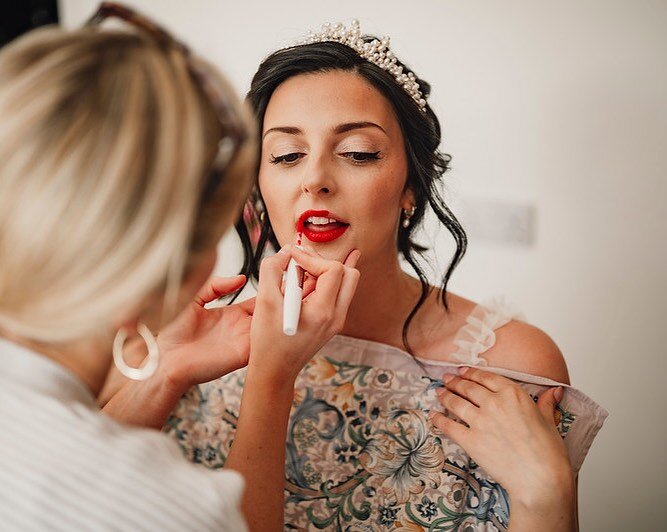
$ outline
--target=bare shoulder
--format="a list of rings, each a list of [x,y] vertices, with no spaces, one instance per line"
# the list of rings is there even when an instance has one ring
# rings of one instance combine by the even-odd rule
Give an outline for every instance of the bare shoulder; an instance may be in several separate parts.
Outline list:
[[[483,356],[488,361],[489,365],[545,377],[562,383],[569,384],[569,376],[566,363],[560,350],[551,337],[539,328],[519,320],[512,320],[505,325],[496,330],[496,343]]]
[[[539,328],[519,320],[512,320],[494,331],[496,338],[495,344],[481,355],[488,361],[489,365],[548,378],[563,383],[569,384],[568,370],[562,353],[551,337]],[[454,341],[458,332],[466,323],[466,319],[479,304],[451,292],[447,293],[450,311],[445,313],[438,300],[441,294],[439,290],[434,290],[434,294],[415,324],[416,332],[421,332],[425,341],[418,346],[418,351],[423,358],[438,360],[446,360],[457,348]]]

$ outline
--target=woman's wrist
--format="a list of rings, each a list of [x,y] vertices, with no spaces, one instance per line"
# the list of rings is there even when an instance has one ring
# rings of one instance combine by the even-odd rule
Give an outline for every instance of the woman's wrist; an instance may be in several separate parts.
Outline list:
[[[275,362],[268,364],[262,362],[262,354],[251,350],[249,361],[247,368],[246,383],[250,380],[259,385],[278,391],[282,391],[289,390],[292,394],[297,376],[299,372],[290,367],[286,361],[277,368]]]
[[[107,415],[122,423],[150,428],[160,429],[182,395],[167,378],[158,372],[146,381],[127,381],[106,403],[102,409]]]
[[[531,483],[527,482],[518,487],[508,489],[513,514],[516,508],[538,515],[545,515],[555,511],[560,512],[565,508],[574,508],[576,493],[575,475],[568,463],[563,464],[549,469],[547,476],[542,480]]]
[[[510,493],[510,500],[511,514],[508,528],[508,532],[531,532],[538,530],[545,532],[574,532],[578,530],[577,519],[576,490],[562,483],[554,485],[549,493],[535,494],[519,498],[513,497]]]
[[[164,400],[171,396],[177,400],[190,388],[198,382],[193,382],[187,370],[188,364],[176,363],[180,359],[187,357],[185,353],[177,353],[175,349],[163,345],[158,335],[157,341],[161,359],[157,372],[146,384],[151,383],[150,388],[159,388],[160,395]],[[280,367],[271,367],[262,363],[262,354],[251,353],[246,375],[246,383],[250,383],[255,387],[279,395],[293,395],[294,384],[298,373],[286,364]]]
[[[286,370],[275,371],[268,368],[264,368],[261,364],[253,364],[252,361],[248,365],[245,381],[245,386],[251,385],[256,388],[265,389],[267,392],[274,393],[280,396],[284,395],[292,397],[297,376]]]
[[[158,379],[164,393],[172,394],[180,398],[186,391],[195,384],[190,381],[190,377],[184,369],[187,365],[175,363],[182,354],[178,354],[175,349],[165,346],[158,335],[156,339],[160,355],[160,361],[154,378]]]

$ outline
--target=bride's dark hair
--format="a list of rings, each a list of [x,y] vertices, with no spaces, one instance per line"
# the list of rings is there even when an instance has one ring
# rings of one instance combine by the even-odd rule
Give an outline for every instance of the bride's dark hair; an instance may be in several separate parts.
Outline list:
[[[411,97],[395,80],[391,74],[359,56],[353,49],[336,42],[324,42],[295,46],[274,52],[262,62],[253,78],[247,98],[258,120],[260,135],[266,109],[274,90],[287,79],[300,74],[329,72],[338,70],[353,72],[365,78],[391,102],[403,134],[408,164],[406,188],[410,188],[414,195],[416,209],[407,228],[399,224],[397,249],[416,272],[422,287],[421,295],[405,321],[402,333],[403,344],[408,352],[414,355],[408,341],[408,327],[432,289],[424,272],[416,260],[415,253],[423,258],[428,249],[412,241],[412,233],[424,216],[427,207],[431,208],[439,220],[450,232],[457,247],[443,277],[441,298],[444,308],[448,311],[446,288],[451,275],[465,253],[467,242],[465,231],[445,203],[438,189],[452,157],[440,152],[441,132],[439,121],[429,105],[422,111]],[[256,181],[252,197],[243,217],[237,221],[236,228],[244,248],[244,262],[241,272],[251,279],[258,279],[260,261],[268,242],[276,251],[280,246],[273,232],[263,199]],[[430,92],[430,85],[422,79],[416,78],[425,100]],[[251,227],[259,227],[259,236],[251,240],[249,231]],[[261,215],[258,220],[252,218],[258,211]],[[366,36],[364,40],[371,41],[374,37]]]

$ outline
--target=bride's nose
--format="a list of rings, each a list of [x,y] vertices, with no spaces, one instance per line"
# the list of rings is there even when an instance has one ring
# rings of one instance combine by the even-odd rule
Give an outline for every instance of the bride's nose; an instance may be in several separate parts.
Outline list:
[[[332,175],[322,158],[309,160],[310,164],[306,165],[304,169],[305,172],[302,178],[301,187],[302,192],[316,196],[323,195],[329,195],[335,192],[334,180]]]

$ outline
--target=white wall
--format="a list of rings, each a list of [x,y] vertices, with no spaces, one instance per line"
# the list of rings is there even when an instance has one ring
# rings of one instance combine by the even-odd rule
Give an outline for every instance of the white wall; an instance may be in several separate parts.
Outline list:
[[[664,0],[470,1],[312,1],[232,2],[221,0],[129,1],[157,19],[223,68],[240,92],[245,92],[258,63],[267,53],[327,21],[344,21],[359,18],[365,31],[390,35],[397,54],[434,86],[432,104],[441,117],[445,139],[443,149],[455,156],[446,193],[456,208],[475,201],[514,202],[535,206],[537,218],[534,246],[509,245],[472,238],[468,254],[453,280],[452,289],[476,300],[503,293],[523,309],[531,321],[551,333],[566,354],[573,382],[610,411],[609,419],[596,440],[580,475],[581,530],[658,530],[666,469],[663,384],[665,377],[664,307],[667,297],[666,223],[667,135],[667,4]],[[65,24],[76,25],[94,10],[95,0],[61,0]],[[435,238],[439,263],[445,265],[451,247],[445,233],[430,226],[426,238]],[[228,260],[218,267],[221,272],[233,272],[239,263],[231,237],[221,247]]]

